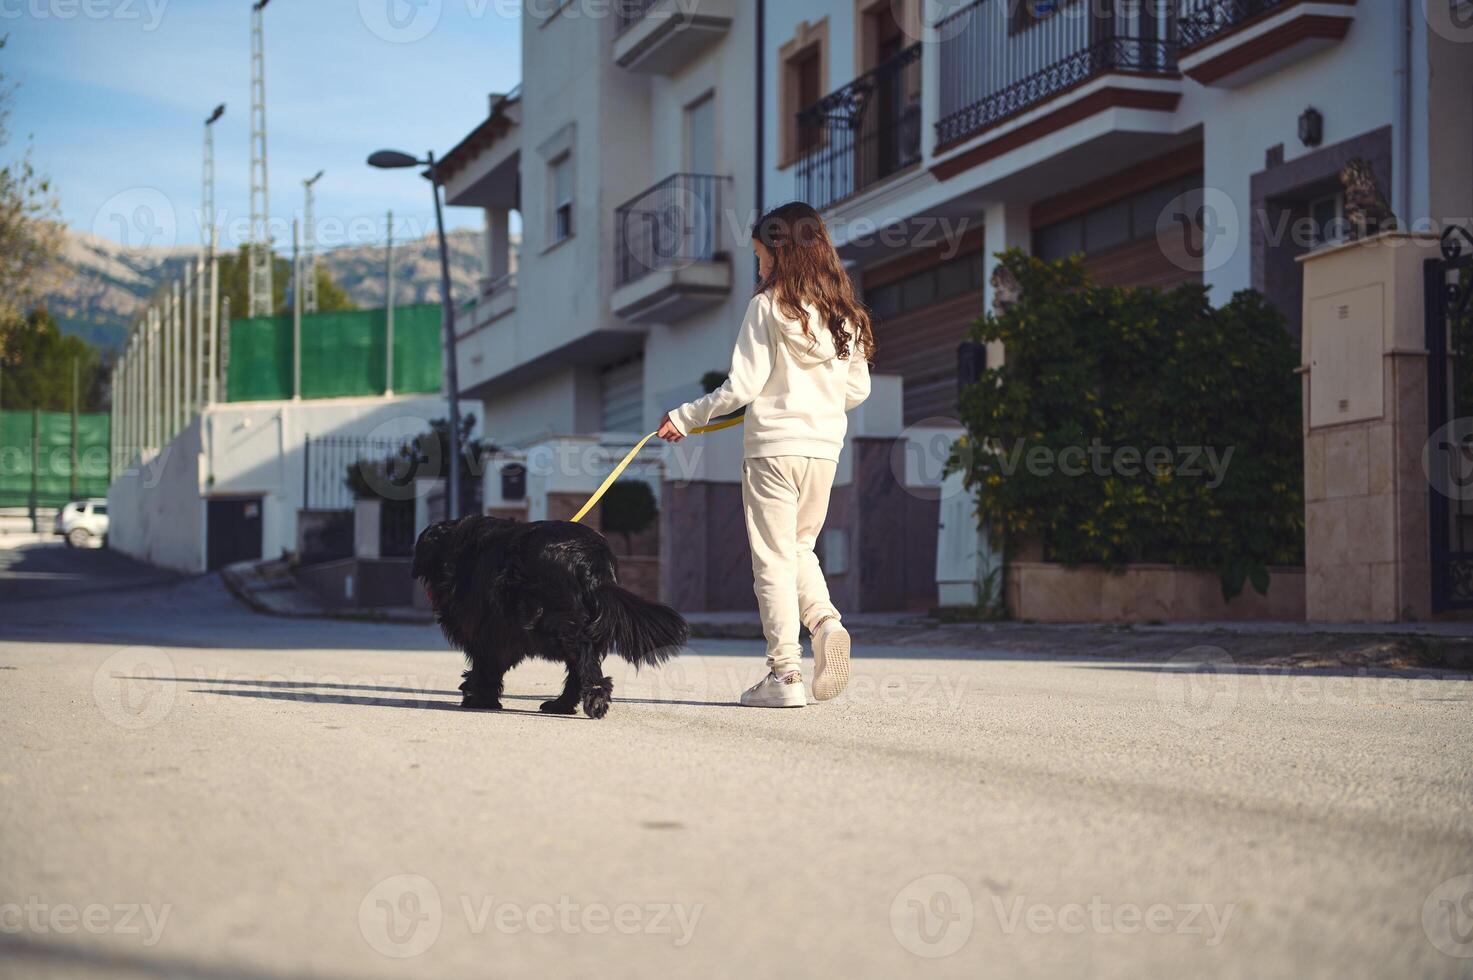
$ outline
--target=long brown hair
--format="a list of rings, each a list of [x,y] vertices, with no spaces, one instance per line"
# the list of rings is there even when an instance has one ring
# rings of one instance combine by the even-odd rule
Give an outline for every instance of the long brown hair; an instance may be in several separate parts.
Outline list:
[[[772,258],[769,275],[758,282],[756,293],[770,292],[782,314],[801,324],[805,338],[813,339],[804,303],[811,305],[830,332],[839,358],[848,358],[856,340],[861,356],[872,362],[876,347],[868,311],[855,297],[852,283],[841,262],[819,213],[808,204],[795,201],[776,207],[759,218],[752,230],[752,238],[769,248]]]

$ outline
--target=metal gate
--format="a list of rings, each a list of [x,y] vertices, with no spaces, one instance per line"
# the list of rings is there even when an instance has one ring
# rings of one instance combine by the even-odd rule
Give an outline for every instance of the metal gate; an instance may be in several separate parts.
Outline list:
[[[1473,307],[1473,231],[1454,225],[1443,234],[1440,258],[1427,260],[1424,269],[1428,362],[1429,440],[1423,457],[1430,486],[1429,514],[1432,599],[1433,612],[1473,607]]]

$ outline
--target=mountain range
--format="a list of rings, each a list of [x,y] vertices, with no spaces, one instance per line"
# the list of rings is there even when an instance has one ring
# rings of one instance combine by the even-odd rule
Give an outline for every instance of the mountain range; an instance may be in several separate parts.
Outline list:
[[[187,246],[129,247],[94,235],[68,230],[44,302],[64,333],[75,335],[109,352],[120,348],[130,323],[160,286],[179,276],[200,250]],[[380,245],[347,246],[319,252],[318,261],[359,308],[380,307],[385,302],[385,248]],[[440,301],[440,275],[437,242],[433,235],[395,244],[395,305]],[[482,273],[481,234],[464,228],[447,234],[453,294],[458,304],[475,296]]]

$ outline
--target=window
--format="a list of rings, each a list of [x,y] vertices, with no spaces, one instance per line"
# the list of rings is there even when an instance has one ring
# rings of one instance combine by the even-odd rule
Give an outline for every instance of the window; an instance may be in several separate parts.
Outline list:
[[[878,319],[914,311],[973,292],[982,290],[984,282],[984,252],[974,251],[910,274],[900,279],[866,289],[864,299],[872,314]]]
[[[685,111],[686,156],[686,170],[691,173],[708,175],[717,173],[716,152],[716,119],[714,94],[709,92],[688,106]]]
[[[824,18],[813,24],[805,21],[799,24],[792,38],[782,45],[778,53],[778,70],[780,126],[779,131],[779,167],[788,167],[823,144],[825,135],[821,126],[799,124],[799,113],[823,99],[828,71],[828,19]]]
[[[92,506],[92,514],[99,516],[105,516],[107,513],[107,504],[96,504]]]
[[[565,154],[552,162],[550,166],[552,198],[552,229],[551,242],[555,244],[573,236],[573,176],[571,154]]]
[[[1036,229],[1033,238],[1033,254],[1046,261],[1054,261],[1081,253],[1090,254],[1154,237],[1162,215],[1174,202],[1190,211],[1199,206],[1202,176],[1198,175],[1165,183],[1065,220]]]
[[[1313,228],[1314,245],[1317,246],[1342,240],[1347,237],[1348,231],[1344,215],[1344,195],[1342,191],[1310,201],[1308,209]]]
[[[819,69],[820,57],[817,48],[810,48],[798,56],[789,66],[797,94],[798,113],[818,102],[822,97]],[[799,156],[805,155],[818,147],[821,140],[821,130],[819,126],[799,122],[794,152]]]

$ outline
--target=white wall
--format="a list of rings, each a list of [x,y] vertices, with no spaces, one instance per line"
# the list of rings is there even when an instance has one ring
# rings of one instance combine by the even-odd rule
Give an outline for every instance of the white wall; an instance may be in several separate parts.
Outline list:
[[[108,490],[109,520],[108,547],[151,564],[183,572],[201,572],[205,565],[205,508],[199,494],[201,421],[197,416],[162,451],[148,451],[127,469],[116,474]]]
[[[392,440],[428,431],[431,420],[449,415],[441,396],[417,396],[230,403],[210,407],[139,471],[120,475],[109,489],[110,545],[136,558],[182,571],[205,571],[205,497],[261,495],[263,506],[263,557],[272,558],[295,548],[297,511],[304,506],[304,440],[309,436],[362,436]],[[467,400],[461,411],[478,419],[474,434],[482,434],[480,404]]]
[[[756,158],[752,132],[755,118],[755,90],[752,80],[755,55],[755,6],[748,3],[733,4],[734,20],[724,36],[676,75],[651,77],[650,137],[646,151],[652,159],[656,180],[685,170],[685,107],[710,90],[716,98],[717,172],[732,179],[725,189],[718,225],[721,245],[731,256],[733,285],[724,302],[673,324],[651,324],[645,347],[645,432],[654,428],[666,411],[704,393],[699,380],[708,371],[727,371],[739,327],[751,296],[756,267],[749,241],[749,231],[757,216],[755,185]]]

